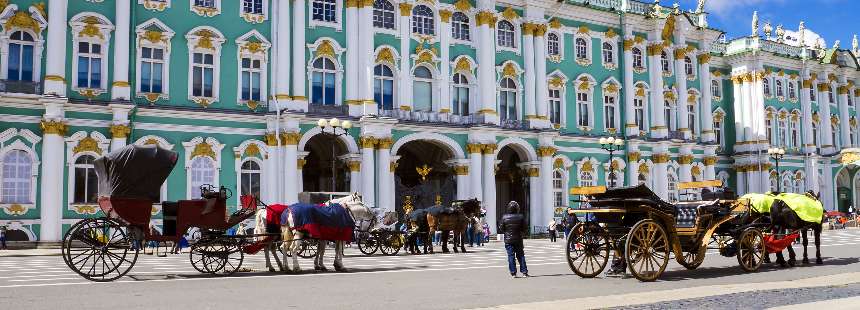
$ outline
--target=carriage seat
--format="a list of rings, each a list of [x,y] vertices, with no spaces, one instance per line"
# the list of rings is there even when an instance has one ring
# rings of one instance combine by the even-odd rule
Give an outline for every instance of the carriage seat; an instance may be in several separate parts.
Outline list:
[[[697,218],[698,212],[698,208],[704,204],[701,202],[682,202],[674,204],[675,210],[675,217],[676,227],[681,228],[690,228],[695,226]]]

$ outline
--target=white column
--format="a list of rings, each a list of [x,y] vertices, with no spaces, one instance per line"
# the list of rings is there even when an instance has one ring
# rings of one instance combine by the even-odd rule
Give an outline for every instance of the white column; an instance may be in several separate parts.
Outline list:
[[[285,176],[295,175],[299,173],[297,166],[298,162],[298,142],[301,136],[298,132],[288,132],[283,134],[285,143],[283,143],[282,151],[284,155],[284,165],[283,170]],[[281,190],[283,193],[283,202],[289,204],[298,202],[298,187],[296,178],[286,177],[284,179],[284,186]]]
[[[742,120],[741,125],[743,132],[743,139],[739,141],[755,141],[752,135],[753,130],[752,125],[751,105],[755,104],[751,100],[751,94],[752,88],[751,84],[752,80],[752,73],[748,73],[743,76],[743,82],[741,88],[741,94],[740,113],[735,113],[740,115]]]
[[[64,167],[64,138],[67,128],[64,116],[64,100],[44,98],[41,100],[45,106],[45,114],[40,126],[43,133],[41,162],[42,168],[40,198],[40,241],[61,241],[62,225],[63,199],[61,193],[63,193]]]
[[[697,57],[699,64],[699,73],[701,97],[700,107],[701,123],[702,132],[701,137],[702,141],[707,143],[716,141],[715,131],[714,131],[711,84],[710,64],[709,66],[710,56],[709,47],[707,43],[703,43],[702,46],[705,51]]]
[[[362,0],[354,0],[350,1],[345,1],[346,5],[346,16],[345,20],[346,44],[347,48],[346,52],[345,81],[346,79],[345,100],[345,104],[354,105],[353,102],[358,99],[359,95],[358,86],[360,79],[360,67],[359,54],[362,50],[359,41],[361,35],[358,9],[355,5],[361,5]]]
[[[306,64],[305,55],[307,48],[305,42],[306,23],[305,20],[305,0],[294,0],[293,13],[293,28],[292,67],[292,80],[293,86],[292,90],[293,108],[305,111],[307,111],[308,100],[306,96]]]
[[[378,179],[377,181],[378,187],[377,206],[386,210],[395,211],[394,200],[389,200],[389,198],[393,197],[393,182],[389,182],[386,178],[390,173],[390,165],[391,159],[390,150],[393,143],[392,138],[385,138],[379,140],[377,144],[376,159],[378,164],[376,165],[377,170],[376,174]]]
[[[404,2],[399,4],[400,14],[400,64],[400,74],[398,98],[399,105],[399,109],[406,112],[411,111],[413,106],[412,89],[412,83],[410,38],[411,26],[410,21],[412,5]]]
[[[468,165],[455,166],[456,181],[457,183],[457,200],[465,200],[473,198],[469,190],[470,176],[469,177],[470,170]]]
[[[538,231],[534,226],[544,226],[549,221],[544,221],[543,212],[544,214],[544,209],[549,207],[549,203],[543,203],[541,195],[543,185],[541,181],[542,177],[542,173],[539,167],[535,167],[531,164],[525,164],[523,165],[529,176],[529,188],[530,192],[528,209],[530,210],[529,222],[531,227],[527,227],[530,233],[539,233],[544,231]],[[523,205],[521,209],[526,209]]]
[[[535,29],[535,24],[531,23],[525,23],[522,25],[523,45],[522,43],[523,51],[524,77],[524,92],[525,96],[524,100],[525,114],[525,118],[530,121],[530,125],[535,124],[538,116],[536,108],[536,73],[535,64],[536,62],[534,33]]]
[[[650,91],[651,123],[650,134],[652,138],[662,138],[667,137],[668,131],[667,122],[664,111],[664,87],[661,63],[661,55],[663,48],[662,42],[657,41],[651,44],[648,48],[649,62],[648,66],[649,72],[651,92]]]
[[[845,85],[839,86],[838,90],[839,110],[839,118],[840,122],[839,124],[842,150],[843,149],[852,147],[853,143],[850,138],[850,118],[848,102],[848,98],[850,89],[846,83]]]
[[[497,231],[497,224],[496,220],[497,212],[495,174],[495,170],[496,162],[494,154],[496,146],[495,144],[488,144],[483,146],[483,163],[482,167],[483,177],[483,187],[484,207],[487,211],[486,220],[492,233]]]
[[[439,113],[451,113],[451,97],[450,92],[451,90],[449,85],[451,80],[450,68],[451,66],[450,50],[451,28],[450,19],[453,13],[453,12],[446,10],[440,10],[441,32],[439,33],[440,45],[440,53],[441,57],[440,70],[441,75],[438,80],[440,89]]]
[[[683,135],[685,139],[689,139],[692,135],[693,128],[688,128],[687,115],[688,96],[687,89],[687,76],[685,68],[685,61],[686,54],[676,49],[674,53],[675,59],[675,77],[676,89],[678,94],[676,102],[676,110],[677,128]],[[686,42],[681,41],[676,48],[686,48]]]
[[[538,117],[541,121],[539,127],[543,128],[547,128],[551,127],[548,116],[548,100],[547,71],[546,67],[547,57],[545,37],[547,26],[546,24],[536,25],[534,34],[535,46],[534,57],[535,67],[536,83],[535,98],[536,110]]]
[[[813,85],[813,81],[809,78],[808,73],[805,72],[801,74],[800,93],[801,115],[802,145],[802,149],[805,154],[812,154],[817,153],[816,146],[813,142],[813,134],[812,125],[813,123],[811,102],[809,97],[810,89]],[[807,172],[807,178],[809,175],[807,170]]]
[[[478,82],[480,91],[479,103],[481,107],[478,113],[484,115],[484,123],[495,124],[499,123],[499,116],[496,109],[496,94],[495,53],[494,30],[496,19],[494,9],[490,7],[478,13],[476,17],[479,37],[478,38]],[[495,217],[491,220],[495,223]],[[492,224],[491,229],[495,228]]]
[[[626,119],[625,124],[626,131],[626,136],[631,137],[639,137],[639,130],[635,119],[634,98],[635,94],[633,65],[632,46],[634,42],[634,37],[631,35],[627,35],[623,41],[623,76],[624,82],[622,89],[624,93],[624,103]],[[632,172],[634,176],[633,183],[628,184],[636,184],[635,174],[636,172],[634,169]]]
[[[467,150],[469,154],[469,158],[470,168],[468,172],[469,174],[469,188],[471,192],[471,197],[483,201],[483,189],[481,180],[482,176],[482,148],[481,144],[468,143],[467,146]]]
[[[813,191],[819,193],[821,190],[818,177],[819,173],[818,171],[819,167],[817,158],[816,154],[811,156],[807,156],[804,160],[805,182],[807,192],[808,191]]]
[[[387,199],[390,201],[392,206],[396,209],[396,198],[398,194],[396,191],[395,178],[395,171],[397,166],[397,162],[401,156],[390,156],[390,160],[387,164],[387,172],[385,175],[386,177],[383,182],[387,182],[387,186],[391,189],[390,191],[390,195]]]
[[[837,209],[834,198],[835,194],[835,182],[833,174],[833,170],[829,163],[831,159],[826,159],[822,165],[822,176],[824,183],[819,185],[821,189],[819,189],[821,198],[824,205],[825,211],[829,211]]]
[[[49,0],[48,9],[47,53],[46,60],[46,74],[44,78],[44,94],[54,94],[61,97],[66,97],[66,82],[67,80],[65,75],[67,46],[67,14],[68,0]],[[44,200],[41,201],[44,209]],[[55,194],[63,191],[56,191]]]
[[[373,0],[359,0],[358,13],[358,28],[360,32],[358,62],[359,68],[358,72],[359,76],[358,95],[362,105],[362,115],[377,115],[377,108],[374,100],[373,84],[375,59],[373,58],[375,44],[374,40],[373,19]]]
[[[633,141],[636,140],[627,140],[631,142],[628,143],[627,156],[627,163],[626,167],[627,175],[627,186],[631,186],[638,185],[639,161],[641,154],[639,151],[639,144]]]
[[[360,137],[361,157],[361,166],[362,194],[364,202],[375,206],[375,172],[374,157],[375,147],[377,140],[375,137],[367,136]]]
[[[351,161],[348,163],[350,171],[350,192],[361,192],[360,186],[361,178],[360,165],[361,161]]]
[[[130,86],[128,79],[129,75],[128,73],[130,52],[129,53],[130,35],[130,1],[116,1],[115,8],[116,10],[115,15],[116,27],[114,43],[113,66],[113,79],[111,97],[114,100],[130,100],[131,97]]]
[[[735,167],[736,171],[737,194],[738,196],[743,195],[749,192],[747,187],[746,178],[745,168],[742,166],[737,166]]]
[[[280,202],[278,195],[278,179],[281,174],[278,166],[280,159],[278,156],[277,143],[274,132],[271,132],[266,135],[267,151],[267,155],[264,160],[264,165],[265,169],[263,172],[263,176],[265,180],[263,184],[263,191],[261,199],[263,199],[267,202]]]
[[[306,162],[305,158],[309,152],[301,151],[297,153],[298,158],[296,162],[297,170],[297,176],[296,193],[303,193],[303,167]]]
[[[742,106],[743,100],[742,83],[743,77],[739,75],[736,75],[731,78],[733,85],[733,111],[740,111],[734,116],[735,139],[736,143],[733,147],[735,152],[740,152],[742,148],[739,143],[744,141],[744,132]]]
[[[111,137],[110,151],[115,151],[127,145],[127,138],[130,132],[128,115],[130,110],[134,108],[134,105],[118,104],[112,104],[108,106],[111,108],[113,116],[112,122],[110,127]]]
[[[679,151],[680,154],[679,161],[680,166],[679,177],[680,182],[688,182],[692,181],[692,170],[691,172],[693,158],[692,149],[692,145],[682,145]]]
[[[272,21],[275,25],[275,54],[277,57],[273,62],[275,65],[274,72],[275,76],[274,83],[274,96],[276,100],[283,101],[290,101],[290,93],[291,57],[292,44],[291,39],[291,27],[289,18],[276,18]],[[277,11],[277,16],[290,16],[290,8],[289,1],[284,2],[273,2]],[[295,66],[303,65],[300,63]]]
[[[713,180],[717,179],[716,175],[715,166],[717,161],[716,152],[716,146],[705,147],[704,154],[703,163],[705,167],[704,172],[704,180]],[[727,187],[729,184],[724,184],[723,186]]]
[[[821,154],[829,154],[835,151],[834,144],[832,137],[832,129],[830,121],[831,116],[830,105],[828,98],[827,91],[831,89],[828,81],[825,80],[818,85],[818,104],[820,115],[819,129],[821,137]]]
[[[552,158],[556,150],[553,146],[545,146],[538,149],[540,173],[539,171],[540,185],[540,198],[538,208],[532,207],[532,212],[536,212],[540,210],[541,217],[539,219],[538,225],[545,225],[553,215],[555,206],[553,196],[553,167]]]
[[[668,181],[667,165],[669,158],[669,154],[668,145],[661,144],[655,147],[652,156],[652,161],[654,164],[654,168],[652,172],[654,184],[654,191],[661,199],[668,200],[668,186],[667,179]]]

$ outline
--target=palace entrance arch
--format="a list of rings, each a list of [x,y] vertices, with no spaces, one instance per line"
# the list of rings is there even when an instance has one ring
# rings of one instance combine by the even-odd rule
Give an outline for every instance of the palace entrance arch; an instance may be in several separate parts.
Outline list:
[[[526,219],[528,223],[528,227],[531,227],[530,215],[531,207],[529,203],[529,180],[528,169],[523,166],[527,161],[527,156],[518,150],[514,144],[510,144],[501,148],[498,153],[496,160],[498,161],[495,177],[496,191],[496,223],[500,223],[502,217],[507,211],[507,207],[510,201],[515,201],[519,204],[521,213]]]
[[[304,192],[349,192],[350,175],[347,162],[339,158],[349,153],[348,149],[344,142],[330,135],[324,134],[316,134],[310,138],[304,146],[304,151],[308,152],[302,171],[302,184]]]
[[[454,159],[454,153],[448,146],[434,140],[415,140],[406,143],[399,147],[395,155],[399,156],[394,174],[395,190],[395,209],[400,214],[404,214],[404,204],[409,205],[416,209],[431,207],[437,204],[448,205],[455,199],[457,190],[455,175],[447,162]]]

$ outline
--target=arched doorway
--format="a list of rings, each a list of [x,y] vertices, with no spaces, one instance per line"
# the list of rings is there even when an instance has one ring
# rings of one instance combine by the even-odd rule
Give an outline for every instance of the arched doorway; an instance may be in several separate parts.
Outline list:
[[[309,152],[305,159],[306,161],[302,171],[303,192],[349,192],[350,175],[347,163],[338,157],[348,154],[348,150],[342,141],[330,135],[324,134],[318,134],[309,139],[303,150]]]
[[[416,209],[431,207],[437,204],[450,205],[456,196],[456,179],[451,167],[445,162],[454,158],[452,152],[446,148],[428,140],[415,140],[405,144],[397,150],[398,161],[395,171],[395,208],[399,214],[404,214],[403,204],[410,205]]]
[[[26,232],[23,231],[18,229],[9,229],[6,233],[6,240],[11,242],[12,241],[30,241],[30,239]]]
[[[854,191],[852,191],[852,171],[846,166],[841,169],[836,176],[836,210],[842,212],[848,212],[849,206],[851,206],[854,199]],[[854,172],[856,172],[855,168]]]
[[[502,161],[498,164],[495,176],[496,190],[496,223],[500,223],[502,217],[507,211],[507,206],[510,201],[516,201],[519,205],[521,209],[520,211],[529,222],[530,218],[529,191],[529,179],[528,170],[520,166],[525,162],[526,157],[517,152],[511,145],[501,148],[496,159]],[[531,228],[531,223],[527,226]]]

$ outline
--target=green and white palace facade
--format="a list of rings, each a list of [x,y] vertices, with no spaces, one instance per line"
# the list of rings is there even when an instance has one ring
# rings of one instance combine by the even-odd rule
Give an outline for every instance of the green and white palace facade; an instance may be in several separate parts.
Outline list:
[[[308,192],[358,192],[373,206],[394,210],[474,197],[482,201],[492,228],[511,199],[523,205],[533,231],[541,233],[550,218],[560,215],[564,207],[579,205],[568,189],[581,186],[646,184],[665,200],[684,199],[681,182],[719,179],[739,193],[774,190],[820,192],[827,209],[845,210],[859,199],[854,147],[860,142],[855,111],[860,89],[856,41],[851,48],[827,47],[812,31],[753,24],[752,35],[726,40],[723,31],[708,27],[703,0],[697,8],[681,8],[629,0],[384,0],[0,0],[0,224],[8,227],[10,240],[57,241],[75,221],[100,215],[96,202],[98,187],[92,165],[94,158],[129,144],[154,144],[179,153],[179,162],[161,190],[162,201],[198,197],[200,184],[223,185],[237,193],[227,204],[236,209],[239,194],[256,194],[266,203],[295,203]],[[317,125],[320,118],[350,120],[354,126],[344,135],[327,134]],[[600,137],[624,138],[623,149],[611,155],[600,147]],[[787,150],[778,168],[765,151],[774,146]],[[160,205],[152,208],[154,223],[160,223]]]

